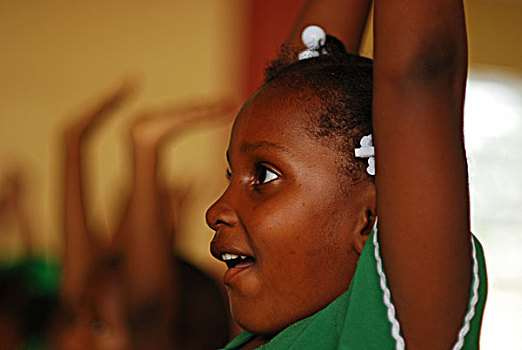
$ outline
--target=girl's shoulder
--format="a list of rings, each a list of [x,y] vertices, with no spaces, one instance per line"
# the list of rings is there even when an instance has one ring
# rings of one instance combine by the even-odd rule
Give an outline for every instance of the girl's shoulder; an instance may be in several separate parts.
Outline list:
[[[374,349],[405,349],[404,341],[401,335],[400,323],[397,318],[393,301],[393,292],[389,290],[386,275],[386,269],[381,258],[379,241],[377,232],[373,232],[368,239],[360,258],[357,269],[349,289],[350,297],[339,345],[343,349],[357,349],[361,348]],[[467,312],[464,319],[453,349],[478,349],[480,330],[487,292],[487,277],[483,249],[476,236],[470,235],[472,241],[473,273]],[[430,295],[434,302],[439,302],[436,295]]]

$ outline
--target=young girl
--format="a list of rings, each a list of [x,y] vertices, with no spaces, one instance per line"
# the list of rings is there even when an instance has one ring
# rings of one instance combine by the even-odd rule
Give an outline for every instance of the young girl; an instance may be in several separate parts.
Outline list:
[[[309,23],[323,25],[326,31],[345,40],[350,51],[356,51],[370,3],[365,0],[309,2],[278,61],[269,68],[265,84],[248,100],[235,120],[227,153],[230,183],[223,195],[207,212],[207,222],[216,232],[210,248],[214,257],[225,262],[228,267],[224,277],[234,318],[245,330],[225,349],[403,349],[477,349],[486,291],[485,271],[481,247],[469,232],[469,206],[466,162],[462,132],[462,114],[467,62],[465,29],[462,3],[458,0],[375,1],[375,61],[347,53],[339,40],[329,36],[324,41],[304,36],[308,47],[297,62],[297,34]],[[375,159],[371,137],[375,143]]]

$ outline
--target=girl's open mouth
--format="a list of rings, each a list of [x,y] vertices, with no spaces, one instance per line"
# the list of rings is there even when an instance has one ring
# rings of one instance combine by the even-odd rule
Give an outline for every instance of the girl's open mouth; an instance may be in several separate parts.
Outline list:
[[[250,267],[255,263],[255,259],[253,257],[245,255],[239,255],[231,253],[223,253],[221,256],[221,260],[225,262],[228,268],[224,276],[224,283],[227,284],[230,282],[233,277],[243,270]]]
[[[254,263],[254,258],[250,256],[242,255],[238,255],[230,253],[223,253],[222,256],[222,261],[224,261],[229,269],[232,268],[248,267]]]

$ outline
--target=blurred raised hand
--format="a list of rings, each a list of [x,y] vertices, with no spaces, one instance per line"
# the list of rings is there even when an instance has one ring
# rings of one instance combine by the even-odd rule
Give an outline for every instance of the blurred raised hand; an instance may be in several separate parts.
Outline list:
[[[73,117],[73,120],[70,126],[66,129],[65,133],[66,141],[76,141],[89,135],[104,121],[120,106],[135,92],[137,85],[134,81],[126,80],[115,89],[109,92],[98,101],[84,111]]]
[[[161,144],[170,134],[196,124],[216,122],[223,123],[232,121],[239,106],[230,99],[222,99],[216,101],[202,104],[192,105],[170,108],[162,108],[143,112],[140,117],[134,124],[131,129],[131,136],[135,144],[157,146]]]
[[[64,240],[65,244],[63,253],[64,275],[62,286],[62,296],[67,303],[74,304],[78,302],[85,287],[87,276],[93,265],[93,261],[100,247],[86,219],[83,171],[83,151],[85,147],[85,142],[92,133],[126,100],[136,88],[135,84],[125,81],[117,88],[101,98],[85,111],[78,114],[64,132],[65,147],[64,176],[63,182],[64,194],[63,208],[64,212]]]

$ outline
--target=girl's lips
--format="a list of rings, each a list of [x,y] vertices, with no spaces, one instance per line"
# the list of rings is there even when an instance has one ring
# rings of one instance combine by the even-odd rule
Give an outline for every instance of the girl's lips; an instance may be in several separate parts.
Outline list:
[[[223,281],[225,285],[229,285],[232,281],[232,279],[236,277],[237,275],[246,270],[254,265],[254,260],[246,260],[248,261],[241,262],[236,265],[235,266],[228,269],[225,273],[223,277]]]

